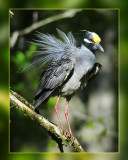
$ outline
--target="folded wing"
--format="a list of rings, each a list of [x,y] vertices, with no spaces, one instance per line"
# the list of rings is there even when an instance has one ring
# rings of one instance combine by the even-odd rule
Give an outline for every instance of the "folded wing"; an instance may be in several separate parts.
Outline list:
[[[73,61],[72,61],[69,59],[62,59],[60,60],[56,60],[49,64],[43,73],[40,78],[40,82],[38,87],[35,93],[34,98],[35,108],[37,107],[43,102],[50,97],[52,93],[66,81],[71,75],[73,71],[74,65]]]

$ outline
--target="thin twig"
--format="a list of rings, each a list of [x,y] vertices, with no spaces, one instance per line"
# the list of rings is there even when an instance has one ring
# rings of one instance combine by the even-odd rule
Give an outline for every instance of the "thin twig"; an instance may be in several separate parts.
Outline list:
[[[69,10],[57,15],[47,18],[36,23],[35,23],[28,27],[20,31],[15,31],[12,35],[10,39],[10,47],[13,48],[19,36],[22,36],[29,33],[38,28],[45,25],[55,21],[60,20],[64,18],[70,18],[72,17],[77,13],[81,11],[80,9],[75,9],[77,10]]]
[[[50,122],[42,116],[39,114],[38,114],[34,111],[34,107],[29,103],[25,99],[15,92],[11,90],[10,93],[10,100],[11,104],[12,104],[17,108],[25,113],[25,115],[29,116],[32,120],[36,120],[49,134],[52,138],[54,140],[57,142],[61,152],[63,152],[63,144],[61,143],[65,143],[67,145],[72,146],[75,151],[80,152],[84,152],[83,148],[81,146],[75,137],[74,136],[74,141],[72,136],[71,138],[69,135],[63,134],[60,128],[56,125]]]

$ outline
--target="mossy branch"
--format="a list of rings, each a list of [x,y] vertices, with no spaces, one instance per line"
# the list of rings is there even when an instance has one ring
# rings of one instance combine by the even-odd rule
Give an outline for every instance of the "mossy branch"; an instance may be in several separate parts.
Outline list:
[[[32,119],[32,120],[36,120],[48,133],[52,138],[54,140],[58,143],[58,146],[61,152],[63,152],[63,144],[65,144],[69,146],[72,146],[74,150],[74,151],[79,152],[84,152],[83,148],[81,146],[75,137],[74,136],[74,141],[72,136],[71,138],[69,135],[65,134],[63,134],[61,129],[56,125],[50,122],[42,116],[34,111],[34,107],[26,100],[18,94],[15,92],[11,90],[10,93],[10,103],[12,104],[18,109],[24,112],[25,114],[26,115]]]

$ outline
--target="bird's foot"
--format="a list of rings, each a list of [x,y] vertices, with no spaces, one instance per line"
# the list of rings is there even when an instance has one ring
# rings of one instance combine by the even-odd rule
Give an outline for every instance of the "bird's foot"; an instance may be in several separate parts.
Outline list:
[[[77,142],[78,145],[80,145],[80,144],[76,138],[75,139],[75,135],[74,137],[71,131],[70,131],[69,135],[70,133],[70,138],[72,142],[71,141],[71,145],[75,142],[73,141]]]
[[[63,128],[61,128],[62,130],[62,134],[65,136],[69,136],[70,138],[70,133]]]
[[[62,129],[63,133],[63,135],[70,139],[71,141],[71,145],[75,142],[73,141],[77,141],[77,142],[79,146],[79,143],[77,139],[73,136],[73,134],[68,131],[67,131],[64,129]]]

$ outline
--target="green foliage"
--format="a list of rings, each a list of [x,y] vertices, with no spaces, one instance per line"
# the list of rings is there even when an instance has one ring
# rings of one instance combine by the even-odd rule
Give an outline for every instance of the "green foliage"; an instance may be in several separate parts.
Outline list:
[[[54,105],[55,107],[56,102],[56,98],[51,97],[48,102],[48,105],[52,110]]]
[[[99,136],[106,136],[107,134],[107,129],[105,128],[100,134]]]
[[[94,121],[90,121],[87,123],[87,127],[90,128],[94,128],[95,121],[94,123]]]
[[[26,57],[30,59],[31,55],[32,57],[33,52],[37,50],[37,46],[33,44],[31,44],[30,43],[29,48],[26,52],[25,51]]]
[[[19,83],[13,87],[15,91],[16,90],[19,91],[23,89],[24,88],[24,84],[25,83],[21,82]]]
[[[18,65],[24,63],[25,59],[25,56],[23,52],[19,51],[18,51],[14,59],[14,62]]]
[[[98,140],[100,141],[103,137],[107,136],[107,129],[105,127],[105,130],[104,128],[98,136]]]
[[[104,121],[104,119],[100,117],[98,120],[98,122],[102,124]]]
[[[15,64],[19,67],[20,65],[25,66],[27,66],[29,63],[31,57],[34,52],[37,48],[38,47],[33,44],[30,44],[28,50],[24,53],[21,51],[17,51],[15,56],[13,56],[13,59],[12,59]]]
[[[52,140],[50,140],[46,147],[48,148],[46,149],[51,149],[55,147],[56,146],[56,142]]]

